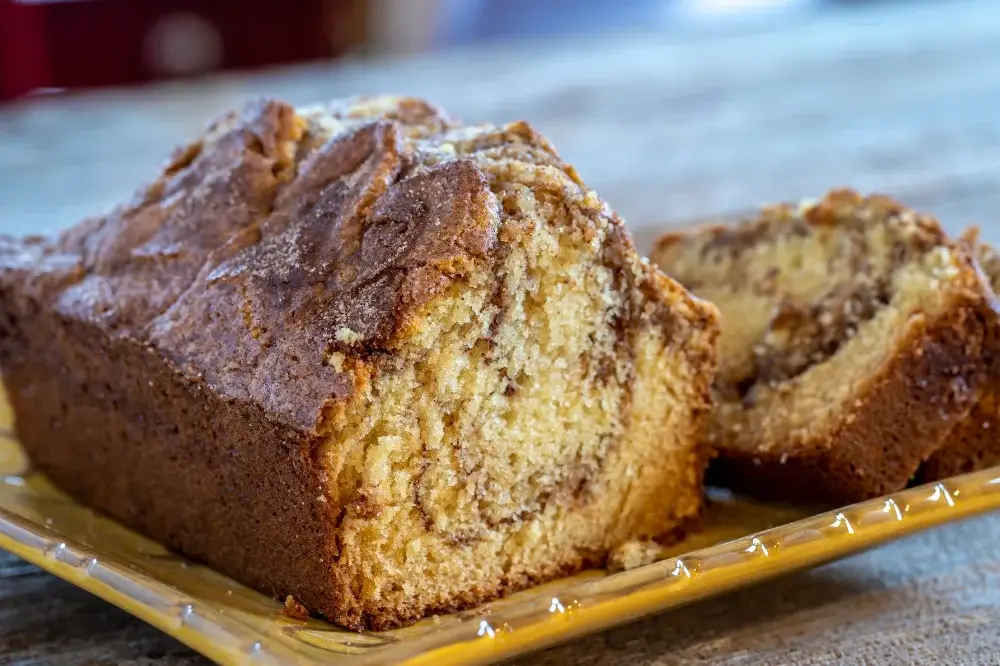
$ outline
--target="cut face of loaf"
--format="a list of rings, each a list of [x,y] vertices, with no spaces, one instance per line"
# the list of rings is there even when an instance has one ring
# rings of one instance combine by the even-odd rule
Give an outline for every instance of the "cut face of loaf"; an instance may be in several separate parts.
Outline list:
[[[36,464],[65,491],[165,544],[270,594],[288,595],[345,627],[383,629],[471,605],[602,562],[610,548],[626,540],[676,535],[698,515],[701,505],[710,386],[716,363],[717,312],[638,257],[620,220],[528,125],[463,127],[421,100],[372,97],[298,110],[278,101],[263,101],[217,120],[201,138],[178,151],[157,180],[111,214],[76,226],[56,240],[7,240],[0,251],[0,365],[16,414],[18,435]]]
[[[964,244],[951,243],[935,222],[880,196],[863,198],[851,191],[835,191],[816,204],[778,206],[764,210],[758,219],[732,227],[709,227],[663,236],[652,258],[666,272],[720,308],[723,327],[712,434],[720,453],[711,473],[718,483],[764,498],[796,501],[849,502],[901,489],[974,406],[987,374],[984,347],[996,322],[992,295]]]
[[[970,412],[968,417],[956,425],[945,441],[944,445],[927,460],[920,469],[919,478],[921,482],[933,481],[1000,464],[1000,358],[995,350],[1000,346],[995,340],[989,347],[991,352],[988,358],[988,379],[982,391],[982,396]],[[980,241],[977,229],[972,229],[961,239],[972,251],[995,295],[1000,289],[1000,256],[992,246]]]

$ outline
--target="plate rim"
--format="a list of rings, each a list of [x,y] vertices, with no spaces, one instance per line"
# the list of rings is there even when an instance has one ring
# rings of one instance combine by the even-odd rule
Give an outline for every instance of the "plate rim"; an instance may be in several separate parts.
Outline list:
[[[0,506],[0,548],[79,588],[89,592],[178,640],[197,652],[220,664],[239,664],[245,658],[253,658],[259,664],[313,664],[283,646],[266,648],[256,640],[246,652],[236,647],[247,642],[241,637],[257,630],[233,617],[227,617],[216,608],[112,556],[100,554],[91,548]],[[163,601],[164,607],[178,610],[176,616],[143,602],[122,588],[137,586]],[[219,631],[211,640],[198,627],[207,623]]]

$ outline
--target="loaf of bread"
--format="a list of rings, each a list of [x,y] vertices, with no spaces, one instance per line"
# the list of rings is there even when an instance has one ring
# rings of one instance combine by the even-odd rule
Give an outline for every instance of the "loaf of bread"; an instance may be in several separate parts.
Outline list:
[[[1000,464],[1000,357],[998,351],[1000,344],[995,339],[987,348],[988,377],[979,399],[967,418],[956,424],[944,443],[922,466],[917,479],[922,482],[934,481]],[[978,229],[971,229],[960,240],[971,249],[995,295],[1000,289],[1000,255],[989,245],[980,241]]]
[[[709,478],[732,489],[766,499],[821,503],[854,501],[902,489],[969,413],[987,384],[986,352],[996,326],[994,298],[966,244],[950,241],[936,222],[881,196],[864,197],[847,190],[833,192],[818,203],[767,207],[758,218],[733,227],[713,226],[667,234],[658,243],[652,258],[667,273],[719,307],[723,320],[712,436],[720,452]]]
[[[111,214],[79,224],[56,239],[5,239],[0,246],[0,366],[15,411],[17,434],[36,465],[69,494],[177,550],[278,598],[288,596],[345,627],[384,629],[475,604],[603,561],[610,549],[628,539],[677,536],[701,510],[711,381],[716,367],[717,312],[638,257],[620,220],[528,124],[464,127],[423,101],[385,97],[358,99],[299,109],[278,101],[258,101],[214,121],[202,137],[178,150],[156,180]]]

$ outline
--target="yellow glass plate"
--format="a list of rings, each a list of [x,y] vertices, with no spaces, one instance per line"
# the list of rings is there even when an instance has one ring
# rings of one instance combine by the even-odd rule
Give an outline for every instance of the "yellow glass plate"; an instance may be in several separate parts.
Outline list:
[[[613,575],[597,570],[528,590],[473,611],[431,618],[404,629],[359,635],[316,620],[298,621],[283,615],[281,604],[206,568],[188,562],[155,543],[75,503],[34,472],[12,435],[10,410],[0,392],[0,547],[130,612],[214,660],[226,664],[426,664],[489,663],[535,650],[778,575],[823,563],[910,533],[1000,507],[1000,467],[808,517],[803,510],[755,503],[723,495],[713,498],[702,529],[650,565]]]

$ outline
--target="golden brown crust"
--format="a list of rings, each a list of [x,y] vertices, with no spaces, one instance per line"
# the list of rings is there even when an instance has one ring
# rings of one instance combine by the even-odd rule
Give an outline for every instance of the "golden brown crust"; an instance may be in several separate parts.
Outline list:
[[[327,122],[341,122],[338,132],[306,154],[296,149],[308,127],[289,105],[267,99],[249,104],[240,114],[228,114],[213,123],[203,138],[177,152],[155,184],[142,189],[131,204],[64,234],[56,244],[41,246],[35,251],[66,264],[58,273],[43,271],[36,275],[36,298],[76,318],[94,320],[111,333],[147,341],[186,372],[204,378],[219,394],[257,402],[295,427],[312,430],[328,398],[345,399],[355,391],[353,376],[323,365],[324,353],[336,349],[356,359],[391,350],[411,313],[489,254],[495,247],[499,211],[482,173],[468,160],[456,159],[409,174],[433,150],[418,141],[449,126],[433,108],[407,99],[366,118],[364,100],[327,109]],[[276,382],[298,384],[296,393],[275,390]],[[218,316],[236,310],[242,317]]]
[[[917,482],[924,483],[939,480],[1000,464],[1000,391],[993,381],[992,385],[969,413],[967,417],[950,432],[941,448],[937,451],[921,466],[917,478]]]
[[[303,590],[330,595],[329,569],[337,553],[329,528],[337,519],[335,506],[316,500],[324,481],[312,458],[311,439],[271,418],[258,406],[221,397],[202,381],[185,375],[154,351],[127,338],[112,338],[92,323],[68,318],[52,310],[36,310],[32,301],[17,302],[22,294],[5,283],[0,288],[0,347],[5,383],[16,417],[16,433],[37,466],[61,489],[83,502],[186,555],[278,598]]]
[[[966,419],[955,425],[942,446],[921,466],[917,478],[918,482],[928,482],[970,472],[1000,463],[1000,332],[992,328],[986,346],[989,377],[978,401]],[[992,285],[994,299],[1000,284],[1000,255],[988,244],[980,240],[978,228],[972,227],[964,233],[960,241],[976,259],[988,283]]]

